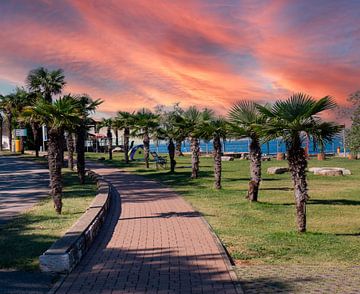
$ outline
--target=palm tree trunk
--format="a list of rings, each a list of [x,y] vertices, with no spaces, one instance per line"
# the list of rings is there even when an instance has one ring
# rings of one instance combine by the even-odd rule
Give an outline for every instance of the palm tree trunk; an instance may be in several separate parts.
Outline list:
[[[3,141],[3,118],[1,114],[0,115],[0,151],[3,151],[3,146],[2,141],[3,143],[2,139]]]
[[[111,128],[108,128],[107,133],[108,142],[109,146],[108,145],[109,160],[112,160],[112,137]]]
[[[73,171],[74,169],[74,141],[73,134],[69,132],[66,139],[68,154],[68,168]]]
[[[176,172],[175,171],[176,162],[174,158],[175,158],[175,146],[172,139],[170,139],[169,142],[168,148],[168,152],[170,160],[170,172],[172,173]]]
[[[83,184],[85,183],[85,137],[86,135],[85,126],[83,125],[77,128],[76,144],[77,160],[77,171],[80,183]]]
[[[24,140],[25,141],[23,136],[21,136],[20,139],[20,148],[21,154],[24,154],[25,148],[25,144]],[[24,124],[22,122],[20,123],[19,124],[20,129],[23,129],[24,128]]]
[[[62,161],[62,154],[61,156],[62,151],[63,137],[62,131],[55,129],[49,129],[48,136],[49,136],[48,141],[48,160],[50,176],[50,180],[51,194],[53,199],[55,210],[58,214],[61,214],[62,208],[62,177],[61,173]]]
[[[13,151],[12,144],[12,113],[10,112],[8,112],[7,115],[8,132],[9,145],[9,149],[11,153]]]
[[[251,179],[249,183],[248,193],[247,198],[251,201],[256,202],[258,199],[258,193],[261,180],[261,148],[258,137],[257,136],[253,136],[251,137],[250,148],[250,171]]]
[[[184,156],[181,149],[182,142],[183,141],[180,140],[176,141],[176,155],[179,156]]]
[[[192,173],[191,178],[198,178],[199,174],[199,167],[200,159],[199,161],[200,153],[200,149],[199,142],[198,138],[192,137],[191,138],[191,142],[192,160]]]
[[[40,142],[39,138],[38,125],[36,123],[32,122],[31,125],[31,127],[34,139],[35,156],[38,157],[39,157],[39,140]]]
[[[288,158],[289,166],[294,186],[294,192],[296,208],[297,224],[298,232],[306,232],[306,203],[309,197],[307,191],[307,185],[306,174],[307,162],[305,152],[303,148],[301,147],[300,138],[297,138],[290,147],[288,153]]]
[[[129,141],[130,129],[126,127],[125,129],[124,127],[124,149],[125,163],[128,164],[129,162]]]
[[[115,134],[115,146],[118,146],[119,144],[119,135],[118,128],[114,128]]]
[[[149,156],[150,144],[150,140],[148,132],[148,130],[145,130],[144,137],[143,136],[144,153],[144,157],[146,168],[149,168]]]
[[[216,189],[221,189],[221,183],[222,163],[221,159],[222,153],[222,149],[220,136],[216,135],[215,135],[213,139],[213,144],[214,150],[213,154],[214,158],[214,176],[215,180],[214,185]]]

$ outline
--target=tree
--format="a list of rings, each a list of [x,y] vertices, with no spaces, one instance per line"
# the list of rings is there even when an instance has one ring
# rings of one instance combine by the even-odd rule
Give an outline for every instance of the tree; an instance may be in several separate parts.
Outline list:
[[[16,97],[15,93],[13,93],[0,97],[1,101],[0,102],[0,107],[5,115],[6,120],[7,124],[9,140],[9,150],[12,151],[12,139],[13,121],[14,115],[16,108]]]
[[[234,137],[249,137],[250,139],[249,153],[250,161],[250,178],[247,198],[251,201],[257,202],[258,198],[258,193],[261,181],[261,158],[262,154],[261,149],[259,132],[257,130],[256,126],[263,124],[265,120],[264,116],[260,114],[254,102],[244,100],[238,102],[233,105],[228,114],[229,120],[231,124],[231,132]]]
[[[109,119],[103,118],[101,123],[101,127],[106,127],[107,129],[107,138],[108,148],[109,160],[112,160],[112,133],[111,131],[114,123],[112,118],[107,118]]]
[[[137,112],[134,116],[134,122],[133,133],[135,136],[139,136],[143,138],[144,150],[144,157],[146,168],[149,168],[149,162],[150,140],[150,135],[158,128],[159,124],[159,115],[157,115],[145,108],[143,108]]]
[[[64,74],[62,69],[59,69],[51,71],[43,67],[39,67],[39,68],[31,70],[28,75],[26,79],[26,83],[29,90],[41,94],[47,102],[51,103],[53,95],[61,94],[62,91],[66,83]]]
[[[268,118],[266,123],[258,126],[259,130],[264,136],[266,141],[279,137],[281,137],[286,144],[288,152],[288,161],[294,187],[294,191],[297,221],[297,227],[299,232],[306,232],[306,203],[309,197],[308,194],[306,174],[307,161],[305,151],[302,146],[302,142],[304,138],[303,134],[305,133],[311,136],[318,142],[324,143],[331,140],[340,130],[340,126],[334,123],[322,121],[317,115],[326,110],[333,109],[336,105],[330,96],[323,97],[317,101],[310,96],[302,93],[296,93],[284,101],[277,101],[273,106],[269,107],[257,105],[258,111]]]
[[[76,101],[78,116],[79,114],[79,122],[76,126],[76,142],[77,164],[77,171],[80,183],[84,185],[85,179],[85,145],[86,133],[88,125],[96,123],[90,118],[91,114],[95,112],[96,109],[103,101],[100,99],[93,100],[90,96],[86,94],[76,95],[72,97]]]
[[[217,189],[221,189],[221,183],[222,163],[221,158],[223,153],[222,149],[221,140],[226,138],[228,129],[228,125],[225,119],[221,117],[213,117],[209,120],[205,121],[201,124],[199,129],[200,131],[200,136],[207,140],[213,139],[213,147],[214,169],[214,187]]]
[[[122,130],[124,131],[123,135],[124,149],[124,155],[125,163],[128,164],[129,162],[129,144],[130,130],[132,126],[133,128],[134,122],[134,114],[132,113],[127,112],[119,111],[116,117],[114,122],[118,129]]]
[[[54,206],[57,213],[61,215],[62,207],[62,176],[61,172],[62,164],[63,143],[64,135],[63,137],[64,130],[80,123],[80,121],[77,103],[74,103],[74,99],[69,98],[69,96],[65,96],[51,103],[43,99],[36,102],[36,104],[31,108],[31,112],[35,112],[40,119],[40,123],[47,125],[48,129],[48,159],[50,179],[51,194],[54,202]]]
[[[0,151],[3,151],[3,146],[2,142],[3,136],[3,116],[0,108]],[[2,100],[2,96],[0,94],[0,101]]]
[[[192,158],[192,171],[191,178],[196,179],[199,175],[200,153],[200,128],[201,124],[210,119],[212,115],[212,111],[206,109],[203,111],[199,111],[196,107],[192,106],[182,113],[175,116],[174,121],[174,125],[185,137],[189,137],[191,146]]]

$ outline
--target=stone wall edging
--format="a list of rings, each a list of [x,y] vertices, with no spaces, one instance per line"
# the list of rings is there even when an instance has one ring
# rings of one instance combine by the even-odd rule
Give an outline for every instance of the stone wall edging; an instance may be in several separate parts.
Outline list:
[[[92,171],[86,171],[89,177],[96,181],[97,185],[97,193],[94,199],[89,206],[86,211],[70,229],[47,250],[39,257],[40,263],[40,269],[45,272],[60,273],[70,273],[88,250],[99,232],[108,212],[110,205],[111,194],[113,193],[113,189],[109,183],[104,180],[101,176]]]

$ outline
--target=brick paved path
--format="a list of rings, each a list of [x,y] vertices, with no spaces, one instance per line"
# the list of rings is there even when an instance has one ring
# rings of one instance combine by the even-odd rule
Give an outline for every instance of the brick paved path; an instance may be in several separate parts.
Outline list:
[[[199,215],[180,197],[172,191],[153,181],[134,175],[123,173],[116,169],[95,167],[91,168],[113,183],[122,196],[113,198],[112,212],[105,225],[104,229],[94,245],[78,266],[65,280],[56,293],[205,293],[238,293],[232,279],[233,272],[229,271],[228,263],[208,227]]]

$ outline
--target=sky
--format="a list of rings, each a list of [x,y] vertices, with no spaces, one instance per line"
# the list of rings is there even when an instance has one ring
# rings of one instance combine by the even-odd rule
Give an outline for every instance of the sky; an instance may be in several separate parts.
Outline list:
[[[63,93],[86,93],[95,98],[102,98],[104,102],[99,109],[103,114],[111,114],[119,110],[133,111],[143,107],[151,108],[160,104],[170,105],[179,102],[181,106],[210,107],[223,115],[236,100],[248,99],[260,102],[272,102],[278,99],[284,99],[293,93],[301,91],[318,98],[328,95],[332,95],[340,106],[344,106],[349,94],[360,89],[360,1],[342,0],[266,0],[237,1],[233,0],[128,0],[0,0],[0,93],[7,94],[16,86],[22,86],[29,70],[42,66],[51,69],[63,68],[67,83]]]

